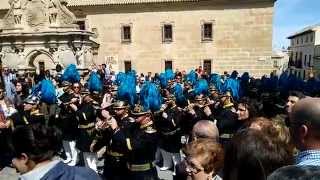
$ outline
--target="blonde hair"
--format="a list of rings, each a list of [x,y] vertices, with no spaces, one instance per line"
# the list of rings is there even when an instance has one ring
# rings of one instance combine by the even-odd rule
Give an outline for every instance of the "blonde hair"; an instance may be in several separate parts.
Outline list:
[[[186,146],[183,150],[187,157],[191,157],[198,158],[201,160],[199,161],[204,169],[205,174],[206,173],[210,173],[212,172],[216,173],[220,170],[222,169],[224,162],[224,151],[221,145],[215,142],[211,139],[205,138],[200,138],[196,140],[186,145]]]

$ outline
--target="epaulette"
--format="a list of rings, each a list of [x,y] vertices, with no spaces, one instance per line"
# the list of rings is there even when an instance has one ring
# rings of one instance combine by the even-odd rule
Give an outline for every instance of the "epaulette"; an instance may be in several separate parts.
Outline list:
[[[155,133],[158,131],[155,129],[151,126],[150,126],[146,128],[145,131],[146,133],[151,134]]]

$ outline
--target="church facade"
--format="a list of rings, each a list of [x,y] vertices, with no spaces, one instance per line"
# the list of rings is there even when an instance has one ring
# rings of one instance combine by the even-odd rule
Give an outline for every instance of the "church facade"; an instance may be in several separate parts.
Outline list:
[[[188,71],[201,66],[209,73],[237,70],[241,72],[247,71],[254,75],[259,76],[270,73],[273,69],[271,60],[272,50],[272,32],[274,0],[243,0],[239,1],[219,0],[119,0],[115,1],[109,0],[47,0],[64,4],[75,16],[78,29],[93,33],[89,39],[100,46],[89,60],[94,64],[109,64],[114,71],[123,71],[134,69],[138,72],[160,72],[168,68]],[[4,17],[10,6],[0,5],[0,19]],[[73,55],[81,54],[81,49],[72,49]]]

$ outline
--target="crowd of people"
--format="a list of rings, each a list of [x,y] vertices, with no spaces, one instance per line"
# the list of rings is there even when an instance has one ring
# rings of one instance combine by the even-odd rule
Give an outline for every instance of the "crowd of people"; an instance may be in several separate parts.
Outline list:
[[[320,98],[320,84],[316,78],[311,75],[308,81],[302,81],[285,72],[279,77],[273,74],[257,79],[245,73],[240,76],[238,72],[219,74],[208,74],[200,67],[189,72],[169,69],[162,73],[138,74],[134,71],[116,74],[103,65],[98,66],[80,74],[75,65],[71,64],[64,69],[59,64],[54,72],[42,70],[38,73],[28,73],[20,74],[7,68],[3,69],[0,93],[0,170],[6,167],[16,168],[22,180],[47,180],[62,179],[151,180],[159,179],[159,172],[163,171],[170,172],[174,180],[191,180],[271,180],[320,179]]]

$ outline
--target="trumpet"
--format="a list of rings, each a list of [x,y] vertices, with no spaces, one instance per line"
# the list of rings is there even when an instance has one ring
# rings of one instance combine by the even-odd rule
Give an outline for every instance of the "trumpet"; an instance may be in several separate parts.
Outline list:
[[[216,103],[212,101],[208,98],[207,97],[205,104],[202,104],[190,103],[189,99],[188,102],[188,106],[186,106],[183,110],[186,112],[193,110],[197,108],[200,109],[204,109],[204,108],[209,106],[213,104],[214,104]]]
[[[172,108],[175,107],[176,107],[175,101],[173,100],[169,100],[164,103],[166,104],[162,104],[161,108],[159,109],[161,110],[156,111],[155,114],[161,113],[167,111],[167,110]]]

